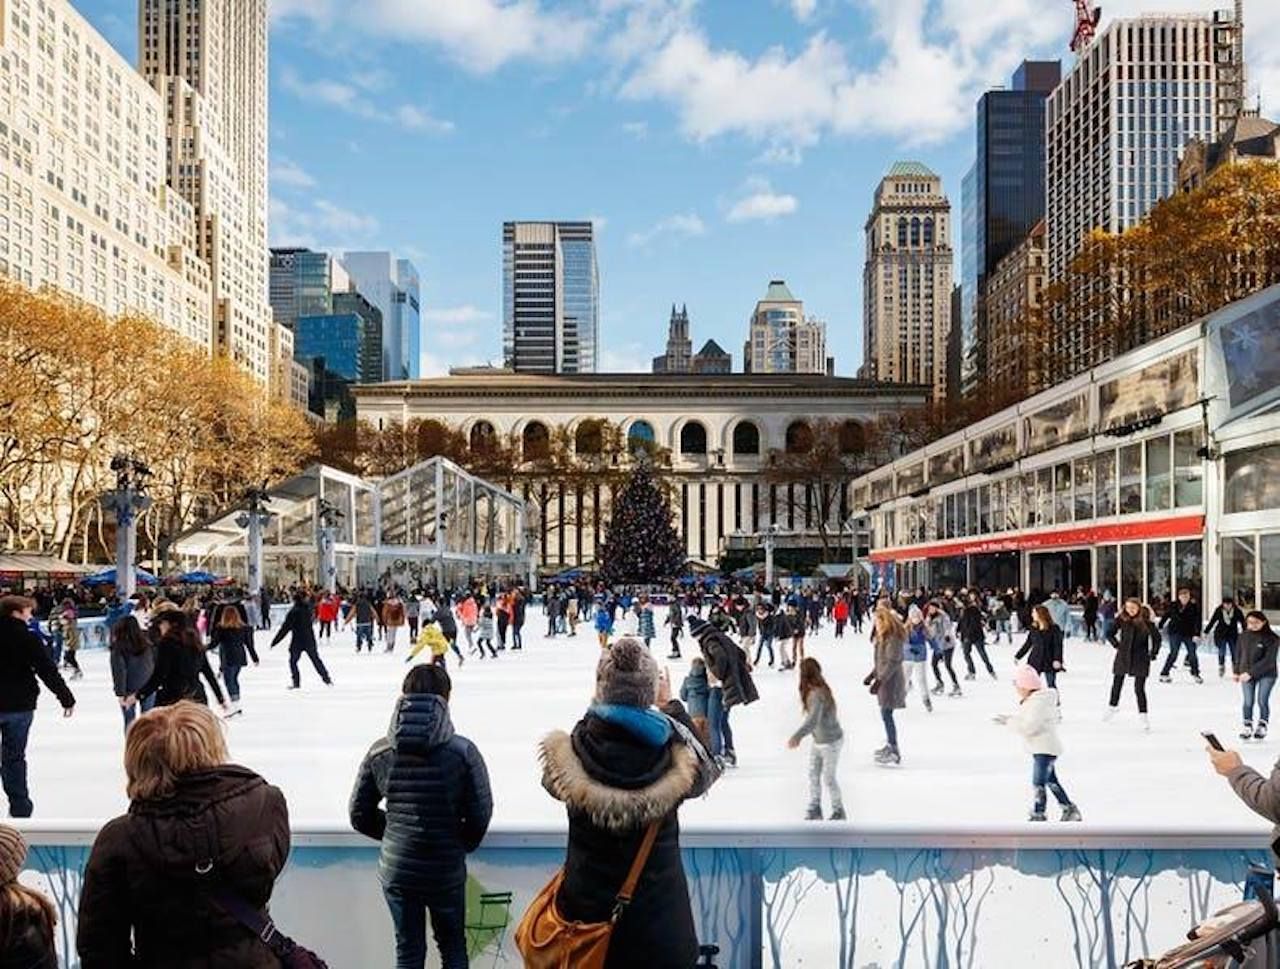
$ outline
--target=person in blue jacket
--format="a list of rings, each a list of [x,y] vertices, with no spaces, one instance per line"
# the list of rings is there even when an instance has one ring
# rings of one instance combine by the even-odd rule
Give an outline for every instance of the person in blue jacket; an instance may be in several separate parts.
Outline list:
[[[426,928],[428,916],[444,969],[464,969],[468,964],[465,909],[467,876],[466,857],[480,846],[491,820],[493,804],[486,764],[473,742],[455,733],[449,711],[451,680],[443,667],[421,663],[407,673],[388,734],[373,744],[360,766],[348,809],[353,829],[381,842],[378,873],[396,933],[396,969],[423,969],[427,952]]]
[[[603,596],[598,596],[596,602],[596,610],[594,618],[594,625],[601,648],[608,648],[609,640],[613,630],[613,613]]]

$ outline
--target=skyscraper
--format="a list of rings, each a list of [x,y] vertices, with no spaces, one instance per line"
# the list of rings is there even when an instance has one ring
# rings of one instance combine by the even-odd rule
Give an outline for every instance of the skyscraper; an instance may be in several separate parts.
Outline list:
[[[354,314],[362,320],[362,339],[358,381],[362,383],[374,383],[382,381],[382,311],[357,291],[333,292],[332,305],[334,314]]]
[[[988,366],[984,286],[998,263],[1024,240],[1033,227],[1043,219],[1045,200],[1045,100],[1061,79],[1061,62],[1023,62],[1014,74],[1010,88],[985,92],[976,105],[976,161],[962,189],[962,261],[960,390],[966,397],[977,393]]]
[[[314,251],[304,248],[272,248],[270,252],[269,275],[269,299],[275,321],[291,329],[299,317],[323,315],[332,312],[332,294],[347,287],[334,284],[333,273],[336,269],[344,279],[346,275],[328,253]]]
[[[947,340],[951,324],[953,254],[950,239],[950,205],[938,176],[920,162],[896,162],[876,189],[873,208],[865,224],[864,309],[864,362],[860,375],[883,381],[932,385],[934,400],[944,399],[947,392]]]
[[[420,374],[421,327],[418,272],[409,260],[395,258],[387,251],[346,252],[341,261],[352,282],[353,287],[381,312],[382,340],[382,380],[416,379]]]
[[[1191,139],[1215,140],[1241,114],[1243,91],[1240,2],[1234,11],[1179,15],[1153,15],[1112,21],[1083,53],[1047,101],[1046,200],[1048,274],[1050,282],[1062,279],[1086,234],[1096,228],[1117,233],[1134,225],[1161,199],[1176,191],[1180,152]],[[1088,368],[1115,352],[1103,322],[1084,312],[1054,319],[1052,341],[1063,357],[1068,375]]]
[[[692,371],[692,346],[687,308],[683,305],[679,311],[672,304],[668,336],[665,355],[653,357],[652,373],[686,373]]]
[[[267,191],[267,0],[139,1],[139,51],[141,72],[166,102],[167,182],[195,208],[198,255],[211,267],[211,294],[215,344],[265,382],[270,378],[273,317],[268,302]]]
[[[599,280],[592,222],[505,222],[503,228],[503,351],[505,367],[520,372],[549,373],[587,373],[596,371],[599,312]]]
[[[744,344],[744,373],[827,373],[825,324],[813,317],[805,318],[804,303],[792,294],[783,279],[770,280],[765,296],[758,301],[750,319],[748,337]]]

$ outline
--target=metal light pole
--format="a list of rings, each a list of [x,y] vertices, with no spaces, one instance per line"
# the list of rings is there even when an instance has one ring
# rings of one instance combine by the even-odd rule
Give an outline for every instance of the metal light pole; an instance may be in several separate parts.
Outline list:
[[[527,589],[531,594],[536,591],[537,563],[538,548],[537,543],[538,536],[535,507],[531,503],[526,503],[523,519],[525,544],[527,559]]]
[[[445,547],[448,523],[448,513],[442,512],[439,516],[439,521],[436,536],[437,570],[437,588],[439,593],[443,594],[446,588],[445,577]]]
[[[151,499],[146,495],[145,479],[153,473],[137,458],[124,454],[116,454],[110,464],[110,468],[116,475],[116,487],[102,496],[101,501],[105,508],[113,513],[116,523],[116,589],[121,598],[129,598],[136,590],[136,573],[135,568],[137,515],[151,507]]]
[[[317,504],[319,556],[319,574],[326,590],[331,594],[336,592],[336,539],[338,530],[345,515],[338,507],[326,499],[320,498]]]
[[[763,541],[765,552],[765,561],[766,571],[765,578],[766,588],[772,590],[774,583],[774,552],[777,534],[779,530],[777,523],[772,523],[765,532]]]
[[[236,519],[236,525],[247,530],[247,590],[250,595],[257,595],[261,590],[263,582],[263,528],[271,520],[271,514],[264,508],[271,500],[266,488],[248,488],[243,495],[248,507]]]

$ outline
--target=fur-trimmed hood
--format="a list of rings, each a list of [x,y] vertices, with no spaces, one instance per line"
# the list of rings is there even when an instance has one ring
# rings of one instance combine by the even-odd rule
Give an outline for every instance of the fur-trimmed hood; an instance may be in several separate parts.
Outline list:
[[[631,789],[611,786],[598,780],[589,773],[574,748],[573,739],[565,731],[555,731],[545,737],[540,746],[539,757],[543,767],[543,787],[554,797],[569,807],[586,815],[594,825],[615,832],[633,831],[667,815],[694,792],[698,779],[698,757],[681,742],[669,745],[670,761],[666,769],[654,780],[644,786]]]

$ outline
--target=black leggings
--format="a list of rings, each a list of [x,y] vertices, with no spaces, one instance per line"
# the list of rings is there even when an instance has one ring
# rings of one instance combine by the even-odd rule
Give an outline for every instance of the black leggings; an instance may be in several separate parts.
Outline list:
[[[1139,713],[1146,714],[1148,709],[1145,685],[1147,676],[1133,676],[1134,689]],[[1124,674],[1114,674],[1110,696],[1110,707],[1118,707],[1124,682],[1126,678]]]
[[[680,655],[680,640],[682,633],[682,627],[677,626],[673,626],[671,630],[671,647],[673,655]]]
[[[976,675],[976,671],[971,652],[976,649],[983,663],[990,674],[995,675],[993,667],[986,650],[985,640],[971,642],[963,641],[962,644],[966,666],[970,675]]]
[[[939,668],[939,663],[945,663],[947,671],[955,688],[959,690],[959,682],[953,669],[952,656],[954,648],[935,652],[932,661],[933,672],[938,684],[939,688],[943,688],[943,680]]]

